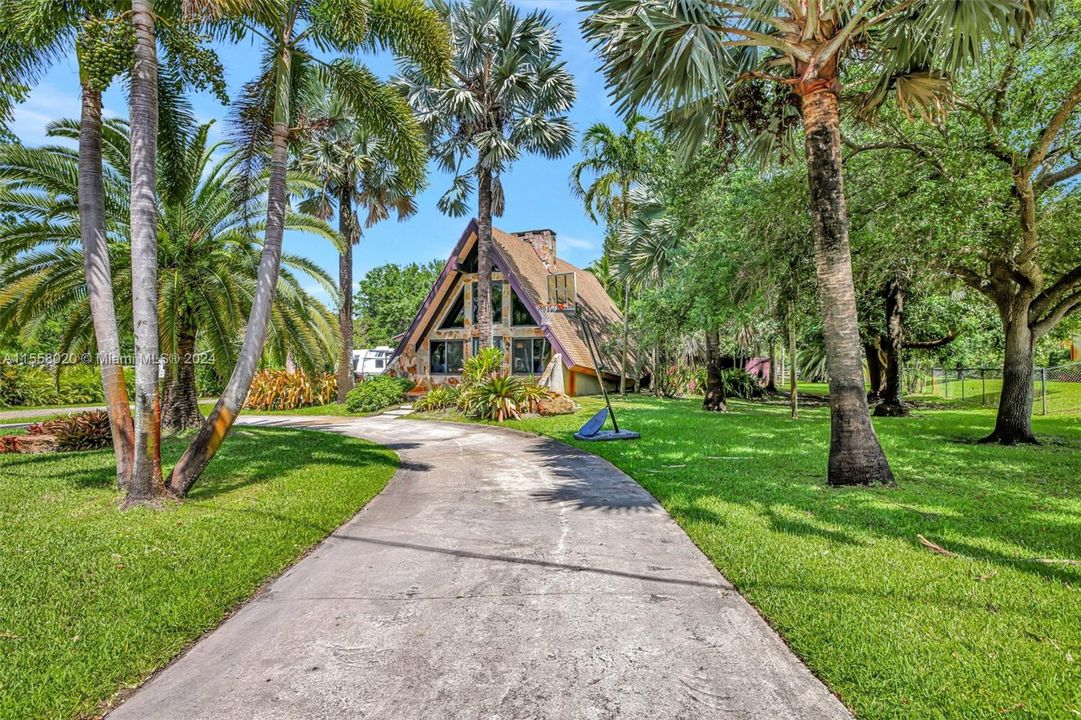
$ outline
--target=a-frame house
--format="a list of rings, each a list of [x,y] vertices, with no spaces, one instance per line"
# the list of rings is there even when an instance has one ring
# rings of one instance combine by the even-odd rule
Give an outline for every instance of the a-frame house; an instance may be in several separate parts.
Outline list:
[[[622,322],[621,314],[596,277],[556,257],[556,234],[549,229],[510,233],[493,228],[492,271],[493,340],[504,352],[505,371],[526,376],[541,377],[554,356],[557,361],[551,370],[562,374],[553,383],[569,395],[598,394],[600,389],[585,335],[577,319],[564,315],[542,313],[542,307],[547,301],[547,279],[550,274],[575,272],[578,312],[597,338],[601,379],[611,387],[618,383],[620,359],[612,346]],[[469,223],[411,324],[402,337],[387,368],[417,382],[416,392],[424,392],[437,385],[458,383],[464,361],[478,351],[474,298],[477,279],[477,227],[475,219]]]

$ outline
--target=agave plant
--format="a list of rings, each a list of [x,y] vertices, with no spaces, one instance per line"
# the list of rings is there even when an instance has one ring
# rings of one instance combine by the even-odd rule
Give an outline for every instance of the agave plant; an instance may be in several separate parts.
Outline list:
[[[524,385],[521,379],[511,374],[493,373],[463,392],[463,401],[468,415],[476,418],[497,420],[501,422],[509,418],[520,419],[519,409],[523,398]]]

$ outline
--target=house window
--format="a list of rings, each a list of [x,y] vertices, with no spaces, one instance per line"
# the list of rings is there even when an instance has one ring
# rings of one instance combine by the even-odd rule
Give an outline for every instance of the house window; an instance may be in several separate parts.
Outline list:
[[[375,360],[375,369],[384,369],[385,365],[385,360],[381,357],[376,359]]]
[[[463,368],[463,359],[464,341],[453,341],[431,340],[430,345],[430,364],[431,372],[435,374],[456,374],[461,372]]]
[[[440,326],[440,329],[464,328],[465,324],[464,293],[464,288],[459,290],[457,297]]]
[[[512,326],[535,326],[536,324],[526,306],[521,300],[516,292],[512,292]]]
[[[505,357],[509,350],[509,342],[505,338],[495,337],[493,340],[493,347],[499,348],[504,354]],[[478,354],[480,349],[479,338],[473,337],[471,345],[471,356],[476,357]]]
[[[551,359],[552,353],[549,341],[543,337],[535,339],[514,339],[512,345],[512,367],[514,373],[523,374],[541,374]]]
[[[503,282],[492,280],[491,285],[492,324],[501,324],[503,321],[502,301],[503,293]],[[476,323],[478,303],[478,282],[472,282],[472,320]]]

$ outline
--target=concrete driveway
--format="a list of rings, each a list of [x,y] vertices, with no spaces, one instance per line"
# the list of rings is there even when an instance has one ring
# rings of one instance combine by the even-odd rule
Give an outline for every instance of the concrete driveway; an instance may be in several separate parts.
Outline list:
[[[401,468],[384,491],[308,556],[114,711],[110,720],[344,719],[377,718],[479,720],[610,718],[761,718],[765,720],[851,718],[848,713],[729,584],[646,491],[606,461],[549,440],[494,428],[382,418],[244,418],[247,424],[307,426],[367,438],[393,448],[402,458]]]

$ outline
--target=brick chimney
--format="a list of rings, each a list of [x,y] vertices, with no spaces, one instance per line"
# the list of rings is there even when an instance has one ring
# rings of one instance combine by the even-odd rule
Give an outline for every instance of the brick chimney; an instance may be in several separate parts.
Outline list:
[[[515,233],[514,234],[530,244],[548,270],[554,269],[556,257],[556,235],[551,229],[541,229]]]

